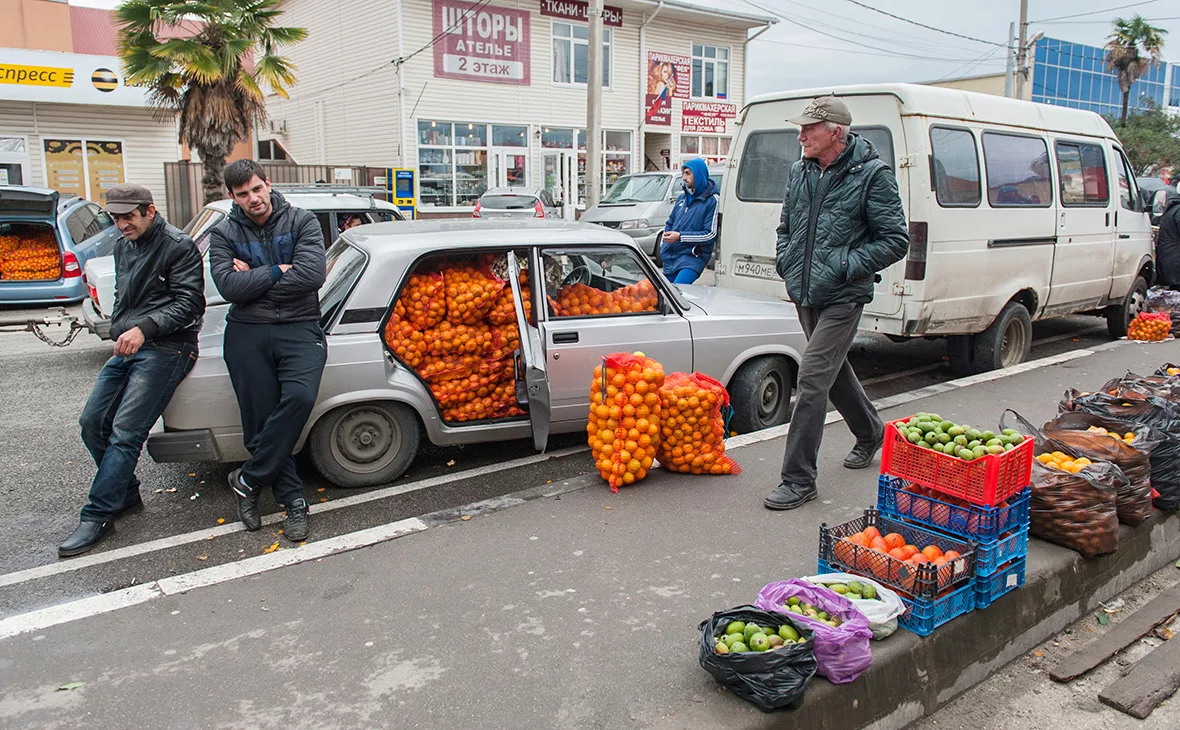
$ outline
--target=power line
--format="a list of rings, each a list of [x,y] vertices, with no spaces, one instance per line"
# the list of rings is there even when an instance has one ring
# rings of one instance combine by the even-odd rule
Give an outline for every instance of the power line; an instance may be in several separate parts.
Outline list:
[[[820,46],[775,39],[759,37],[754,42],[763,42],[792,47],[836,52],[854,55],[863,55],[879,57],[896,57],[943,62],[960,63],[971,63],[977,60],[981,57],[967,58],[934,57],[929,55],[913,54],[907,54],[899,52],[874,53],[847,48],[840,48]],[[1004,49],[990,49],[981,55],[996,53]]]
[[[947,35],[979,43],[1006,48],[1006,44],[996,42],[965,35],[928,25],[897,15],[888,12],[856,0],[846,0],[855,5],[886,16],[915,26]]]
[[[1062,21],[1043,21],[1036,23],[1039,25],[1063,25],[1100,24],[1107,25],[1112,22],[1109,19],[1105,20],[1088,20],[1072,21],[1068,20]],[[1146,18],[1145,21],[1151,23],[1176,20],[1180,20],[1180,16],[1169,16],[1171,17],[1151,18]]]
[[[908,47],[910,51],[915,50],[917,45],[922,45],[929,49],[937,48],[941,50],[941,46],[936,46],[933,39],[920,37],[913,34],[904,33],[878,25],[866,22],[859,24],[865,27],[887,33],[892,37],[884,38],[855,31],[808,17],[806,21],[844,33],[848,33]],[[778,0],[808,11],[830,16],[830,12],[821,10],[796,0]],[[899,42],[896,38],[909,39],[910,42]]]
[[[1061,16],[1040,20],[1030,21],[1030,24],[1035,24],[1046,23],[1052,21],[1065,20],[1075,18],[1101,14],[1124,9],[1152,4],[1160,0],[1144,0],[1146,1],[1132,3],[1083,13]]]
[[[973,69],[986,63],[995,62],[991,57],[1003,50],[1008,49],[990,49],[974,59],[955,69],[937,80],[936,83],[952,79]]]
[[[485,6],[489,4],[490,0],[478,0],[478,2],[462,14],[456,22],[445,28],[433,37],[428,43],[417,50],[402,58],[399,59],[394,63],[403,64],[419,54],[427,50],[433,46],[449,33],[452,29],[461,27],[463,23],[475,13]]]

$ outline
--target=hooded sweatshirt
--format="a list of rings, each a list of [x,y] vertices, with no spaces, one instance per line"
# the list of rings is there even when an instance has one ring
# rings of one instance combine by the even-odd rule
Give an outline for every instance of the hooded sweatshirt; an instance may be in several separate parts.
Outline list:
[[[715,182],[710,179],[706,163],[700,157],[686,161],[683,168],[693,172],[694,186],[690,189],[684,184],[684,190],[674,205],[664,230],[678,232],[681,238],[676,244],[661,243],[660,252],[666,274],[690,268],[700,274],[712,255],[718,232],[718,190]]]

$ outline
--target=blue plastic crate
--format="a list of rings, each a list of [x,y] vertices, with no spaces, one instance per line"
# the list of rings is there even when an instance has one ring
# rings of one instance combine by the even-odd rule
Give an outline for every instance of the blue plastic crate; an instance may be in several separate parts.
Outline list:
[[[1024,585],[1026,576],[1026,569],[1027,557],[1022,557],[1001,567],[992,575],[988,577],[977,577],[975,584],[975,608],[980,609],[986,608],[1003,595]]]
[[[927,636],[940,626],[959,616],[970,612],[975,609],[976,596],[974,584],[957,590],[940,598],[934,599],[912,599],[902,596],[902,600],[907,610],[899,619],[900,626],[920,636]]]
[[[1015,560],[1025,558],[1028,552],[1029,528],[1025,527],[1021,530],[1001,539],[986,543],[979,543],[977,547],[976,577],[989,577],[995,574],[1002,566]]]
[[[1031,490],[1027,489],[1009,498],[1007,505],[999,507],[986,507],[975,505],[963,507],[934,498],[906,491],[907,480],[883,474],[879,476],[878,509],[891,516],[899,517],[928,528],[981,542],[993,541],[1006,532],[1028,527]]]

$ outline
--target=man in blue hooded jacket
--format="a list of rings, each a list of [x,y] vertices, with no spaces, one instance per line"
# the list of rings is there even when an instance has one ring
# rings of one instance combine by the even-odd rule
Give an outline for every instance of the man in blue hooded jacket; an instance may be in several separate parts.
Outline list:
[[[684,191],[676,201],[665,227],[660,252],[665,276],[675,284],[693,284],[701,274],[712,255],[718,231],[718,190],[716,185],[709,177],[707,167],[703,159],[695,158],[685,162],[682,169]]]

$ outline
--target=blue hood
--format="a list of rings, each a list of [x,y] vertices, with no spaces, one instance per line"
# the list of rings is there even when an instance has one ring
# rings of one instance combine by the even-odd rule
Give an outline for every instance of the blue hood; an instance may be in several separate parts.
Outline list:
[[[710,186],[710,180],[707,166],[704,160],[700,158],[694,158],[687,161],[682,165],[682,169],[688,169],[693,173],[694,181],[694,189],[690,192],[684,185],[686,192],[695,196],[708,190]]]

